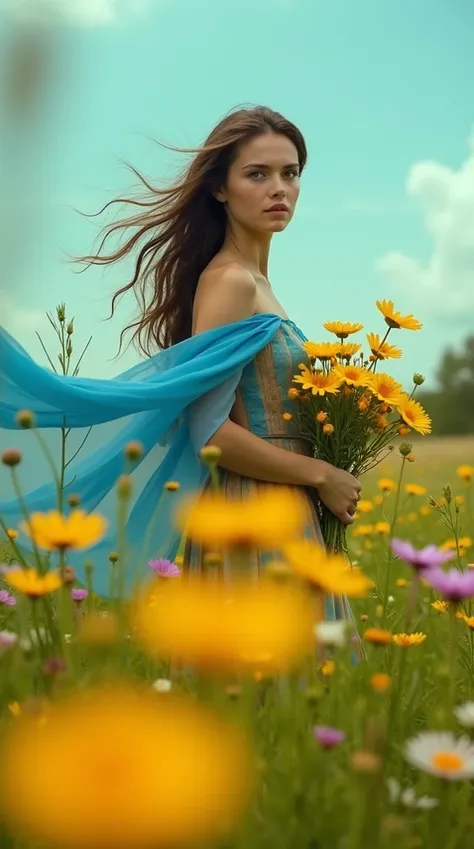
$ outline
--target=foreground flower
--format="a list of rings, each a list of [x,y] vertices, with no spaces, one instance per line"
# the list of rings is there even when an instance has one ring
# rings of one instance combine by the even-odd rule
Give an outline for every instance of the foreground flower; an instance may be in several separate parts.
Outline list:
[[[436,569],[428,570],[424,573],[423,577],[430,586],[450,601],[455,602],[474,596],[474,571],[461,572],[453,568],[447,571],[440,569]]]
[[[381,341],[379,334],[373,333],[369,333],[367,336],[367,340],[373,356],[376,360],[384,360],[390,358],[400,358],[402,355],[402,350],[386,342]]]
[[[420,330],[423,325],[411,315],[403,316],[394,309],[394,302],[390,300],[377,300],[376,305],[384,317],[386,323],[390,328],[399,329]]]
[[[409,634],[405,633],[393,634],[393,641],[397,646],[406,648],[409,647],[421,645],[426,639],[426,634],[419,632]]]
[[[414,430],[422,435],[426,435],[431,433],[431,418],[417,401],[410,399],[408,395],[404,393],[400,401],[397,405],[397,409],[405,423]]]
[[[350,365],[341,365],[335,366],[334,371],[337,376],[346,384],[350,386],[361,387],[365,387],[371,385],[372,381],[372,375],[364,367],[348,364]]]
[[[338,729],[326,726],[315,726],[313,729],[313,734],[318,743],[325,749],[332,749],[339,745],[344,741],[346,736],[344,732]]]
[[[30,537],[38,547],[49,551],[73,549],[80,550],[91,547],[103,537],[108,523],[105,518],[98,514],[87,514],[82,510],[76,509],[71,511],[70,516],[65,516],[55,510],[45,513],[32,513],[27,522],[22,522],[20,526],[24,533]]]
[[[398,803],[408,808],[416,808],[424,810],[430,810],[438,806],[439,802],[438,799],[426,796],[417,797],[413,788],[402,789],[398,781],[392,777],[387,780],[390,801],[393,803]]]
[[[204,709],[170,698],[161,701],[154,693],[137,691],[122,685],[83,692],[52,705],[40,734],[32,717],[21,716],[9,728],[3,738],[0,768],[1,803],[3,816],[12,829],[26,831],[35,839],[54,844],[62,849],[145,849],[183,845],[195,841],[207,845],[222,836],[221,832],[234,824],[247,800],[250,787],[250,760],[247,745],[237,729],[222,723]]]
[[[158,576],[166,578],[176,578],[181,576],[181,569],[174,563],[167,559],[161,558],[162,559],[149,560],[148,565]]]
[[[322,361],[330,360],[335,357],[337,352],[340,350],[340,346],[336,343],[322,342],[320,343],[308,341],[303,344],[303,348],[309,356]]]
[[[333,333],[341,339],[347,338],[347,336],[357,332],[364,328],[361,323],[354,323],[334,321],[330,321],[323,324],[323,327],[329,332]]]
[[[401,384],[393,379],[391,376],[385,373],[376,373],[372,375],[370,388],[374,395],[381,401],[390,406],[397,406],[401,400],[403,390]]]
[[[218,493],[206,493],[197,499],[193,498],[184,501],[177,514],[177,524],[189,537],[210,547],[254,545],[273,549],[299,535],[304,524],[308,509],[305,500],[297,492],[284,487],[273,487],[260,494],[251,496],[241,502],[233,501]]]
[[[294,382],[302,384],[303,390],[310,390],[313,395],[337,394],[342,383],[341,378],[332,370],[328,372],[318,371],[313,371],[304,366],[301,370],[301,374],[294,377]]]
[[[474,777],[474,745],[468,737],[456,738],[451,732],[432,732],[426,731],[407,741],[404,752],[406,760],[413,765],[435,776],[451,781],[467,779]]]
[[[197,668],[216,671],[248,670],[246,659],[267,656],[273,671],[283,671],[292,667],[300,657],[314,646],[314,611],[310,598],[291,584],[263,580],[258,584],[235,581],[231,587],[190,577],[186,582],[160,582],[136,599],[133,615],[137,636],[152,655],[179,658],[189,658]]]
[[[423,571],[427,569],[438,568],[451,559],[451,553],[443,551],[434,545],[428,545],[421,549],[416,549],[409,541],[393,538],[391,545],[392,549],[399,558],[404,560],[412,566],[416,571]]]
[[[23,568],[20,567],[11,569],[5,574],[4,579],[9,585],[31,598],[37,598],[47,594],[56,590],[61,586],[63,582],[58,571],[49,571],[43,574],[39,574],[37,568]]]
[[[301,540],[285,545],[284,552],[289,564],[296,574],[310,582],[323,592],[344,595],[351,597],[361,597],[365,596],[373,584],[358,568],[349,567],[342,556],[326,554],[317,543],[307,540]]]

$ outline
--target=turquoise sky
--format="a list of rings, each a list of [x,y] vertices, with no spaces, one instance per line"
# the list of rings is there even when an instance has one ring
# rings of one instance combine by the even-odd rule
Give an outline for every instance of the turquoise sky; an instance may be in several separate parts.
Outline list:
[[[43,313],[62,300],[76,319],[77,343],[94,336],[81,373],[109,377],[137,361],[133,349],[114,362],[120,328],[134,311],[133,298],[123,303],[114,321],[107,322],[110,292],[128,280],[131,264],[74,274],[66,256],[92,250],[98,224],[83,219],[71,207],[90,213],[137,182],[121,160],[130,161],[155,182],[167,178],[182,160],[152,144],[149,137],[182,146],[199,144],[220,116],[240,103],[263,103],[285,114],[302,128],[310,151],[297,213],[287,232],[274,238],[270,272],[272,283],[286,310],[310,338],[327,338],[320,324],[328,319],[363,320],[368,330],[384,329],[374,303],[377,298],[393,298],[401,312],[413,312],[425,323],[422,333],[400,332],[392,339],[405,350],[405,357],[391,372],[408,381],[414,369],[433,377],[441,349],[474,331],[474,148],[469,141],[473,130],[474,6],[471,0],[240,0],[234,4],[215,0],[128,0],[43,0],[48,28],[35,24],[45,40],[48,85],[34,112],[17,129],[9,117],[2,136],[5,155],[0,200],[4,260],[0,294],[2,321],[38,359],[42,356],[34,331],[39,329],[52,344]],[[38,0],[0,0],[0,31],[1,77],[12,46],[31,31],[19,17],[38,7]]]

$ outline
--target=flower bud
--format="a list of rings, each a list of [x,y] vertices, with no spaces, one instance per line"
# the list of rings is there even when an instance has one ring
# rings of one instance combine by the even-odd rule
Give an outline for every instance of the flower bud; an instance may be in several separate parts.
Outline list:
[[[409,433],[409,429],[405,424],[401,424],[398,429],[398,432],[400,436],[407,436]]]
[[[207,464],[212,465],[217,464],[222,454],[221,450],[218,446],[210,445],[202,448],[200,452],[200,457],[203,462]]]
[[[76,582],[76,576],[74,568],[70,566],[62,567],[60,572],[62,580],[64,584],[71,584]]]
[[[68,335],[72,335],[74,331],[73,322],[73,320],[69,322],[67,326],[66,331]]]
[[[422,385],[425,381],[425,377],[422,374],[418,373],[414,373],[413,378],[413,383],[418,386]]]
[[[15,419],[17,423],[21,428],[28,429],[32,428],[34,426],[35,422],[33,413],[29,410],[21,410],[16,414]]]
[[[20,464],[22,460],[22,456],[21,452],[16,449],[8,449],[3,452],[1,456],[1,460],[3,464],[10,467],[14,467]]]
[[[119,557],[117,553],[112,551],[112,552],[109,553],[108,558],[111,563],[114,564],[119,560]]]
[[[79,506],[81,502],[81,497],[77,494],[70,494],[67,499],[68,504],[70,507],[75,508]]]
[[[357,772],[366,773],[377,773],[380,769],[381,761],[378,755],[369,751],[359,751],[354,753],[351,759],[352,768]]]
[[[447,504],[450,504],[452,500],[452,493],[451,489],[449,485],[445,485],[442,489],[442,495],[445,500]]]
[[[18,537],[18,533],[17,529],[9,528],[6,530],[6,534],[9,539],[13,541]]]
[[[57,317],[58,319],[61,323],[65,321],[65,304],[61,304],[56,307],[56,311]]]
[[[411,454],[412,450],[412,445],[411,445],[407,443],[401,443],[399,447],[399,452],[402,457],[406,458]]]
[[[332,424],[328,423],[327,423],[323,425],[323,432],[327,435],[332,435],[332,434],[334,431],[334,427]]]
[[[129,441],[125,447],[124,452],[127,459],[133,462],[135,462],[141,459],[143,455],[144,451],[142,443],[138,441]]]
[[[415,462],[415,455],[411,454],[408,454],[406,458],[408,462],[412,463]]]
[[[129,498],[132,492],[132,478],[128,475],[121,475],[117,482],[117,493],[120,498]]]
[[[176,481],[170,481],[172,480],[165,482],[164,487],[165,491],[174,492],[174,491],[178,491],[180,488],[180,483]]]

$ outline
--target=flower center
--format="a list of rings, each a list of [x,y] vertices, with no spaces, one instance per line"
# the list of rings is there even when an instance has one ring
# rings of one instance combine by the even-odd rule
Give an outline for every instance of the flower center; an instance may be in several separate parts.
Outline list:
[[[445,772],[457,772],[463,768],[464,764],[464,760],[457,754],[450,752],[436,752],[432,758],[432,765]]]

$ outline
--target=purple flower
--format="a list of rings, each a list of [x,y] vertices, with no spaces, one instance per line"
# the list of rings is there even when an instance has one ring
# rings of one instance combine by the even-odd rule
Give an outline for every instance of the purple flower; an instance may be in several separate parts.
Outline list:
[[[181,576],[181,571],[176,564],[167,559],[157,559],[155,560],[150,560],[148,563],[149,566],[158,576],[168,578],[176,578]]]
[[[461,572],[454,568],[446,571],[439,568],[428,570],[422,576],[430,586],[444,596],[448,601],[457,602],[462,599],[474,596],[474,571]]]
[[[339,745],[344,741],[346,736],[344,732],[340,730],[326,726],[313,726],[313,735],[323,748],[331,749]]]
[[[6,630],[2,630],[4,631],[0,631],[0,651],[8,649],[12,647],[17,641],[18,637],[14,632]]]
[[[422,571],[439,568],[453,557],[452,552],[443,551],[433,544],[427,546],[421,549],[416,549],[410,542],[394,538],[392,541],[392,549],[397,556],[410,564],[416,571]]]
[[[7,590],[0,590],[0,603],[10,607],[15,606],[17,600],[13,596],[9,594]]]
[[[66,671],[66,664],[63,658],[59,657],[49,657],[44,663],[42,668],[44,673],[48,676],[54,677],[56,675]]]
[[[81,588],[73,588],[71,591],[71,597],[75,602],[80,603],[86,599],[88,595],[87,589]]]

